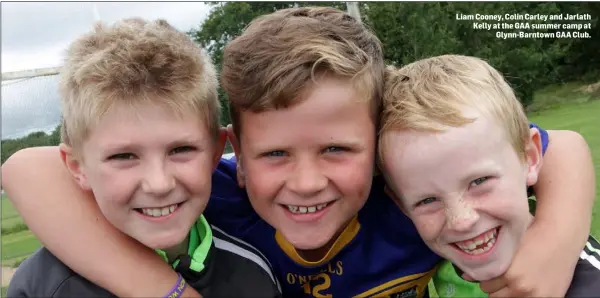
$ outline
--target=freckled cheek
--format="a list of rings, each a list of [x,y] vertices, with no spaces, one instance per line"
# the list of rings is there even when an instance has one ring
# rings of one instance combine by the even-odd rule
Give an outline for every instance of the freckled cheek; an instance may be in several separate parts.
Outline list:
[[[422,239],[428,244],[432,243],[436,243],[438,238],[441,236],[441,232],[445,219],[441,216],[427,216],[421,215],[415,220],[413,215],[413,221]]]
[[[499,218],[504,220],[512,218],[514,214],[524,210],[523,208],[528,209],[526,191],[513,189],[506,189],[498,190],[492,193],[486,194],[484,198],[481,198],[481,202],[486,204],[481,204],[479,209]]]

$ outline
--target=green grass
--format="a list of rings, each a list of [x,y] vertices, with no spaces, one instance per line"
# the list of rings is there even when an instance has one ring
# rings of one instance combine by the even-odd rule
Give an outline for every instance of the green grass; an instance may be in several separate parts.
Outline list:
[[[9,287],[3,287],[1,288],[0,297],[6,297],[7,292],[7,288]]]
[[[2,261],[11,261],[17,258],[29,255],[40,247],[41,245],[40,241],[28,230],[10,234],[2,237]]]
[[[12,267],[17,264],[18,264],[27,256],[39,248],[41,245],[40,241],[28,230],[24,230],[18,231],[18,226],[24,223],[14,207],[4,194],[2,195],[1,204],[1,214],[2,218],[1,225],[3,231],[12,230],[17,231],[13,233],[2,233],[1,250],[1,255],[2,265]]]
[[[571,130],[579,132],[586,140],[591,149],[596,175],[596,202],[593,209],[593,216],[591,232],[595,237],[600,237],[600,203],[598,198],[600,197],[600,108],[600,99],[579,104],[575,104],[563,105],[559,107],[529,115],[529,119],[546,129],[565,130]]]
[[[526,109],[531,112],[539,112],[547,110],[560,108],[566,105],[585,103],[594,100],[599,99],[600,95],[598,91],[590,93],[579,89],[585,84],[576,82],[571,82],[560,85],[552,85],[539,90],[534,95],[533,103]]]
[[[15,217],[19,217],[19,214],[12,204],[7,198],[5,194],[4,195],[3,193],[0,207],[1,209],[1,213],[3,224],[5,219],[13,218]]]

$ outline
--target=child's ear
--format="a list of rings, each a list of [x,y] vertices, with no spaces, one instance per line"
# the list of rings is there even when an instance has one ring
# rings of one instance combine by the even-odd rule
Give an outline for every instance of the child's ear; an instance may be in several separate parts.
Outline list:
[[[223,155],[227,140],[227,129],[222,127],[220,128],[219,129],[219,133],[215,146],[214,150],[215,148],[213,159],[213,169],[216,169],[222,156]]]
[[[245,175],[244,168],[242,162],[241,150],[238,135],[237,137],[235,133],[231,124],[227,125],[227,134],[230,142],[233,148],[236,159],[236,163],[237,167],[236,169],[237,175],[237,179],[239,187],[244,188],[245,186]]]
[[[400,209],[406,216],[407,214],[407,213],[403,205],[399,199],[390,188],[386,184],[384,188],[384,191],[393,201]]]
[[[81,169],[81,163],[73,154],[73,148],[63,143],[62,142],[59,146],[60,155],[61,159],[77,183],[82,189],[87,191],[91,190],[91,189],[88,183],[87,178]]]
[[[527,186],[531,186],[536,184],[540,170],[541,170],[543,157],[542,153],[541,135],[537,128],[530,128],[530,135],[527,141],[525,148],[525,156],[527,164],[527,170],[526,174]]]

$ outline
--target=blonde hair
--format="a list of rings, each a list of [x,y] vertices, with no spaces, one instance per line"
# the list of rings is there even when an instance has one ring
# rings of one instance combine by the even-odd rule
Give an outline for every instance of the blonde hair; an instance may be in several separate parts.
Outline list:
[[[142,103],[163,104],[178,113],[192,110],[200,115],[213,135],[217,137],[220,125],[221,108],[217,95],[218,84],[214,66],[203,50],[183,33],[178,31],[164,20],[149,22],[137,18],[123,20],[111,26],[97,24],[92,31],[73,42],[68,49],[65,63],[60,72],[60,90],[62,98],[63,125],[62,130],[62,141],[75,148],[81,145],[95,125],[110,108],[123,105],[134,106]]]
[[[380,110],[385,66],[381,44],[377,37],[359,21],[342,11],[325,7],[305,7],[280,10],[253,20],[239,37],[230,42],[224,49],[221,83],[229,98],[231,117],[236,134],[240,135],[240,111],[260,112],[271,109],[286,108],[297,103],[301,94],[308,85],[322,75],[329,75],[351,79],[356,89],[365,99],[372,102],[374,123],[377,123]]]
[[[504,130],[509,141],[521,159],[525,158],[525,142],[529,135],[528,121],[522,106],[515,96],[514,92],[499,72],[480,58],[456,55],[444,55],[417,61],[399,69],[389,67],[386,71],[384,101],[380,131],[380,135],[390,130],[410,130],[440,132],[452,127],[460,127],[476,120],[465,117],[463,113],[465,108],[473,109],[485,117],[490,117]],[[381,143],[378,149],[381,163]]]

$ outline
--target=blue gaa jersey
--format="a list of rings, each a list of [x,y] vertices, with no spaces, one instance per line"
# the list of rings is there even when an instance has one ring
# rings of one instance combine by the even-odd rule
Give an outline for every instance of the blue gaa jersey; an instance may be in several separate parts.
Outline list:
[[[204,213],[209,222],[222,229],[227,233],[257,248],[269,261],[281,285],[283,297],[421,297],[426,296],[427,286],[441,259],[424,244],[412,223],[384,192],[385,182],[381,176],[374,177],[372,188],[366,203],[339,237],[324,259],[318,262],[309,262],[302,259],[296,252],[292,245],[254,211],[244,189],[240,189],[236,180],[236,164],[234,159],[222,158],[213,175],[213,187],[210,201]],[[548,138],[546,132],[542,131],[543,149],[547,146]]]

